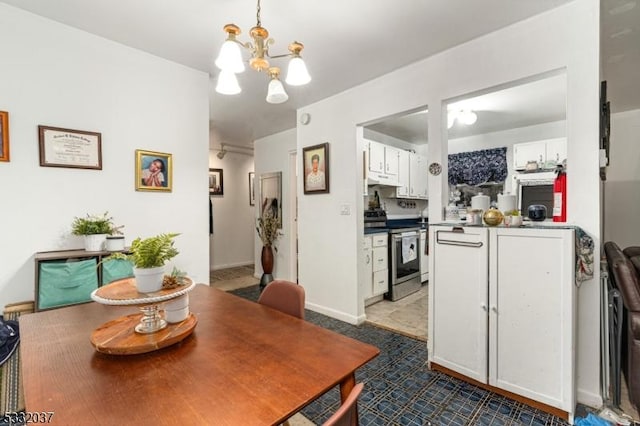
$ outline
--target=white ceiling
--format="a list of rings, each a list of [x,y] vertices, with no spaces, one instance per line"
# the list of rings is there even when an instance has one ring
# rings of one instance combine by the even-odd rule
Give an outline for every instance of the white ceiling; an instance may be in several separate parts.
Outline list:
[[[218,95],[213,89],[217,75],[213,61],[225,36],[221,28],[232,21],[244,31],[239,40],[246,42],[248,29],[255,25],[256,2],[252,0],[15,0],[4,0],[3,2],[211,74],[210,103],[211,126],[220,142],[249,145],[257,138],[294,127],[296,109],[329,96],[456,45],[570,1],[566,0],[428,0],[403,0],[399,2],[386,0],[310,1],[279,0],[262,2],[262,24],[275,40],[270,54],[286,53],[288,44],[295,39],[305,44],[303,55],[313,79],[307,86],[286,88],[291,98],[285,104],[273,105],[265,103],[267,77],[249,70],[238,77],[244,92],[235,96]],[[630,30],[603,43],[603,58],[609,58],[607,48],[620,55],[603,62],[605,77],[610,74],[610,94],[613,110],[640,108],[636,68],[625,72],[627,66],[637,64],[639,41],[634,45],[627,42],[640,39],[638,7],[625,6],[620,14],[608,14],[607,7],[617,7],[636,0],[603,0],[603,23],[610,35],[617,27]],[[275,60],[283,69],[287,62]],[[617,101],[630,96],[635,95],[635,99]]]
[[[566,73],[557,73],[532,81],[518,82],[512,86],[489,89],[486,93],[473,95],[467,98],[455,100],[447,105],[448,110],[473,110],[477,116],[477,121],[472,125],[463,125],[456,121],[448,131],[448,139],[453,139],[562,120],[566,119],[566,96],[567,92]],[[365,127],[390,136],[416,144],[424,144],[428,142],[427,134],[428,128],[426,110],[388,118]]]

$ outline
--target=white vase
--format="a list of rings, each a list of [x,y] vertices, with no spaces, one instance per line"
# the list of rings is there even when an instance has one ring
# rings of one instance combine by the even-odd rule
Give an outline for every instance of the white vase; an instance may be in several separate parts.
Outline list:
[[[176,323],[180,322],[184,320],[188,317],[189,313],[189,294],[184,295],[166,302],[165,307],[165,320],[169,323]]]
[[[165,266],[150,268],[133,268],[137,290],[141,293],[150,293],[158,291],[162,288]]]
[[[84,243],[86,251],[94,252],[103,251],[105,243],[107,234],[93,234],[91,235],[84,235]]]

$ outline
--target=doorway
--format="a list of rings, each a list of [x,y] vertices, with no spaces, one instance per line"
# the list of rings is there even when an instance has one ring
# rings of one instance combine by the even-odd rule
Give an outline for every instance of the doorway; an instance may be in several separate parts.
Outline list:
[[[297,194],[298,180],[297,153],[295,150],[289,152],[289,201],[288,206],[289,226],[291,237],[289,240],[289,249],[290,257],[289,268],[290,266],[289,275],[291,281],[298,283],[298,235],[297,226],[298,198]]]

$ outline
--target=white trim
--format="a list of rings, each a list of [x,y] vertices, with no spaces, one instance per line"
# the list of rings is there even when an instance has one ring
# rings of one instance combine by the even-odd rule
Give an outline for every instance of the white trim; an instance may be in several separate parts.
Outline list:
[[[600,408],[603,404],[603,400],[601,395],[587,391],[578,387],[577,392],[577,402],[584,405],[595,408]]]
[[[226,264],[218,265],[213,265],[211,266],[210,271],[215,271],[217,270],[230,268],[244,266],[254,265],[254,261],[241,261],[243,262],[238,262]]]
[[[366,315],[355,316],[323,306],[312,303],[307,302],[305,305],[306,308],[318,313],[320,313],[329,316],[329,317],[343,321],[353,325],[359,325],[366,321]]]

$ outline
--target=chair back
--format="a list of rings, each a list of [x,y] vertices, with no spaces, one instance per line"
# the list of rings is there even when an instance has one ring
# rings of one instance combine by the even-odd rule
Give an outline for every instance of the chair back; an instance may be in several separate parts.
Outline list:
[[[258,303],[271,307],[285,313],[299,318],[304,319],[305,294],[303,286],[288,281],[280,280],[276,280],[267,285],[262,292],[258,300]]]
[[[339,408],[322,426],[349,426],[357,423],[352,420],[357,416],[356,403],[358,397],[363,390],[364,384],[362,383],[357,383],[354,387],[343,404]]]

